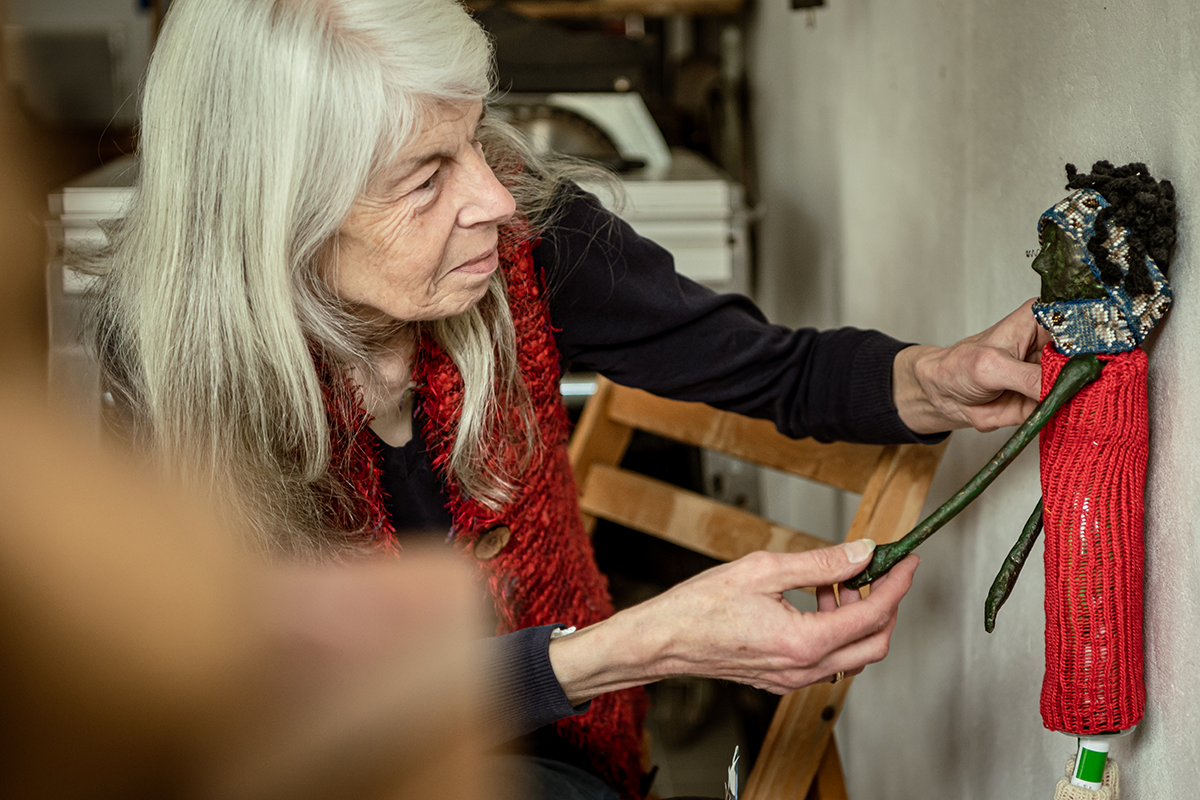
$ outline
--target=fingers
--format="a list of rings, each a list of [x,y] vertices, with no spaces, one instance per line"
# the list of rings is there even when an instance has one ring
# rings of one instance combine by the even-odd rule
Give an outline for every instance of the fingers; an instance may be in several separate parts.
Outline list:
[[[891,636],[897,623],[899,603],[910,587],[919,559],[914,555],[901,560],[886,576],[875,582],[868,598],[822,615],[824,624],[812,643],[821,655],[804,665],[768,676],[758,685],[778,693],[785,693],[810,683],[824,681],[838,672],[850,675],[860,674],[865,665],[881,661],[888,654]],[[828,604],[832,602],[832,591],[829,586],[819,589]]]
[[[952,347],[974,373],[967,380],[978,385],[981,394],[1003,390],[1014,391],[1036,399],[1040,391],[1040,369],[1029,360],[1032,355],[1040,353],[1040,333],[1044,332],[1031,312],[1032,299],[979,336],[966,338]],[[949,363],[953,364],[957,359],[951,358]]]
[[[819,612],[832,612],[839,606],[835,600],[833,586],[820,586],[816,588],[817,603]]]
[[[822,586],[816,588],[819,611],[832,611],[839,607],[860,601],[862,597],[859,590],[849,588],[842,584],[837,584],[838,597],[835,601],[834,586]]]
[[[1011,365],[1012,385],[1006,388],[1013,390],[1036,402],[1040,398],[1041,382],[1041,369],[1039,365],[1022,361],[1018,362],[1014,361]]]
[[[823,661],[822,666],[828,669],[830,674],[841,672],[848,674],[858,674],[866,664],[882,661],[888,654],[889,643],[898,618],[900,602],[912,586],[912,576],[921,560],[914,555],[909,555],[892,568],[887,574],[871,585],[871,594],[862,603],[850,608],[842,608],[839,613],[845,614],[873,602],[878,603],[877,616],[865,615],[869,625],[881,616],[885,620],[881,626],[850,642],[832,651]]]
[[[897,605],[900,600],[912,585],[913,577],[920,562],[920,557],[914,553],[903,558],[886,574],[871,584],[871,592],[867,599],[875,598],[883,602],[892,602]],[[877,597],[883,589],[887,591],[886,598]]]
[[[863,599],[860,590],[856,589],[852,589],[843,585],[839,585],[840,599],[840,605],[845,606],[851,603],[859,601]]]
[[[1032,299],[986,330],[967,337],[946,348],[913,346],[900,350],[893,363],[893,399],[902,422],[914,432],[928,434],[968,425],[984,431],[1021,423],[1029,411],[1023,400],[1037,401],[1040,397],[1040,352],[1050,336],[1037,322],[1032,312]]]
[[[1018,357],[1023,359],[1030,349],[1034,347],[1038,339],[1038,331],[1042,330],[1031,311],[1036,298],[1031,298],[991,328],[984,332],[981,338],[993,345],[1009,349]]]
[[[776,554],[770,566],[771,574],[763,578],[763,588],[781,592],[792,589],[808,587],[827,587],[845,580],[862,571],[874,551],[875,543],[869,539],[861,539],[841,545],[798,553]],[[765,558],[769,554],[752,554],[749,558],[761,556]]]
[[[890,620],[894,618],[901,600],[912,585],[913,575],[919,563],[919,557],[911,554],[896,564],[888,574],[873,583],[871,591],[867,598],[833,610],[829,619],[830,623],[818,635],[816,643],[820,650],[831,652],[886,628]]]
[[[1048,334],[1036,321],[1031,311],[1032,299],[1010,314],[990,329],[977,336],[965,339],[953,346],[943,361],[943,390],[952,403],[960,406],[963,418],[978,430],[986,431],[1021,423],[1040,399],[1041,387],[1040,355]]]
[[[840,630],[835,630],[827,655],[821,659],[816,668],[817,672],[833,674],[840,671],[850,674],[858,674],[866,664],[880,661],[887,655],[891,635],[897,622],[899,603],[912,585],[913,575],[919,563],[918,556],[910,555],[901,561],[885,576],[873,584],[870,596],[857,603],[837,609],[833,613],[839,616]]]
[[[875,546],[869,540],[804,553],[786,554],[757,553],[705,572],[644,603],[615,616],[642,630],[649,624],[666,632],[663,642],[653,647],[659,661],[645,670],[647,675],[692,674],[733,680],[777,692],[786,692],[841,671],[851,674],[886,654],[899,603],[910,585],[917,558],[902,559],[866,600],[849,589],[842,589],[843,606],[838,609],[831,586],[862,570]],[[798,612],[780,598],[779,592],[806,585],[817,585],[818,613]]]
[[[888,654],[890,647],[890,639],[897,623],[898,615],[892,614],[880,630],[852,642],[830,653],[820,666],[819,672],[833,674],[840,671],[850,675],[860,673],[867,664],[876,663],[883,660]]]
[[[1041,351],[1050,339],[1049,333],[1038,324],[1032,313],[1033,298],[1026,302],[985,334],[980,342],[994,348],[991,358],[986,357],[978,360],[975,381],[980,386],[990,386],[1002,391],[1000,396],[968,411],[973,426],[980,430],[986,431],[1021,423],[1035,407],[1041,396]]]
[[[991,327],[978,334],[964,338],[961,342],[966,344],[975,343],[1004,350],[1011,353],[1016,358],[1023,360],[1036,348],[1044,333],[1031,310],[1036,298],[1031,298]]]
[[[1014,362],[1028,364],[1032,355],[1040,354],[1041,345],[1049,334],[1037,322],[1031,310],[1032,299],[1009,315],[991,330],[985,333],[982,342],[1009,354]]]
[[[1039,323],[1035,319],[1035,340],[1026,358],[1030,363],[1040,363],[1042,351],[1045,347],[1052,339],[1050,332]],[[1029,303],[1030,307],[1037,298],[1033,298]]]

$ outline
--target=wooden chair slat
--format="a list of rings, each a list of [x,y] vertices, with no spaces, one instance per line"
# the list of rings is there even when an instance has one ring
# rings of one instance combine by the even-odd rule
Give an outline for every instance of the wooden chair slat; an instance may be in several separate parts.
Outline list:
[[[633,426],[621,423],[613,419],[608,412],[612,396],[618,387],[609,381],[601,379],[598,383],[596,392],[588,401],[575,427],[569,446],[569,458],[577,485],[583,487],[592,464],[616,465],[620,462],[628,446],[634,430]],[[581,516],[584,529],[589,535],[593,532],[596,522],[596,517],[585,512]]]
[[[911,530],[918,520],[938,465],[949,439],[935,446],[913,445],[891,446],[884,452],[864,494],[846,537],[847,541],[868,537],[880,544],[895,541]]]
[[[713,450],[816,481],[836,488],[861,494],[882,450],[882,446],[839,443],[821,443],[811,439],[794,440],[781,435],[770,421],[751,419],[696,403],[683,403],[654,396],[644,391],[619,387],[608,404],[608,413],[614,421],[689,444]]]
[[[633,472],[596,464],[590,470],[580,498],[580,507],[584,512],[669,541],[721,560],[734,560],[757,550],[776,552],[798,552],[831,546],[829,541],[773,523],[758,516],[726,505],[706,497]]]

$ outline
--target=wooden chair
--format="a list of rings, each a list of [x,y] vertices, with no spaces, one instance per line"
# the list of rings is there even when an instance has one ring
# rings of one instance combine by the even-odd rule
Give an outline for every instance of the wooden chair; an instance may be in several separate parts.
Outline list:
[[[881,446],[793,440],[777,432],[770,422],[751,419],[704,405],[664,399],[600,379],[596,394],[589,400],[571,440],[570,455],[578,484],[584,523],[590,533],[599,517],[723,560],[733,560],[756,550],[799,552],[833,544],[694,493],[618,467],[635,428],[763,465],[862,496],[846,539],[870,538],[882,544],[899,538],[916,523],[945,446]],[[821,683],[784,695],[741,795],[744,800],[830,800],[847,797],[840,760],[832,731],[853,678],[835,684]]]

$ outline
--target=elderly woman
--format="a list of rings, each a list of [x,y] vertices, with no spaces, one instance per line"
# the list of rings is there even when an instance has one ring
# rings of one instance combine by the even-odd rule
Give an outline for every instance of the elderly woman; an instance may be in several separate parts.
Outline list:
[[[574,766],[539,765],[589,796],[639,796],[640,685],[679,673],[718,677],[784,692],[881,659],[917,562],[905,561],[863,601],[850,592],[836,611],[831,585],[857,572],[870,554],[870,542],[787,556],[758,554],[707,572],[650,601],[615,615],[580,524],[565,447],[568,430],[556,382],[566,361],[655,392],[771,419],[789,435],[896,443],[970,424],[986,430],[1022,420],[1038,395],[1038,367],[1023,362],[1038,338],[1028,308],[952,348],[906,346],[872,330],[790,331],[768,324],[746,298],[716,295],[674,274],[670,254],[638,236],[572,183],[569,167],[537,161],[485,112],[492,64],[488,38],[455,0],[179,0],[173,4],[146,82],[137,197],[120,231],[105,283],[98,340],[109,383],[128,410],[140,439],[169,468],[210,492],[271,553],[332,557],[356,551],[394,549],[405,532],[439,529],[478,563],[495,600],[500,635],[491,640],[493,687],[480,719],[512,736],[539,729],[537,751]],[[818,585],[821,612],[801,615],[781,600],[783,590]],[[552,638],[565,625],[579,632]]]

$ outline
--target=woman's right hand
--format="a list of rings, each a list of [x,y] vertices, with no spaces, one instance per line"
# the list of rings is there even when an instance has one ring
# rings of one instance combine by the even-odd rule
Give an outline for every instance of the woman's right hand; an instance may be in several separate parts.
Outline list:
[[[909,589],[918,560],[914,555],[903,560],[862,599],[856,591],[842,589],[842,607],[837,607],[830,587],[860,572],[872,553],[873,543],[864,541],[807,552],[780,554],[759,552],[703,572],[658,596],[575,633],[550,642],[550,661],[570,701],[577,705],[603,693],[679,675],[710,677],[735,681],[782,694],[842,672],[853,674],[886,656],[901,599]],[[783,591],[805,587],[818,587],[818,612],[798,612],[783,596]]]

